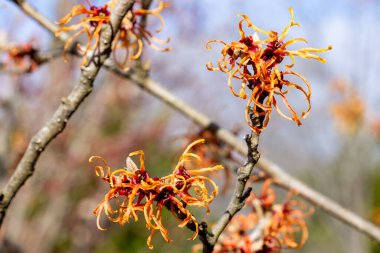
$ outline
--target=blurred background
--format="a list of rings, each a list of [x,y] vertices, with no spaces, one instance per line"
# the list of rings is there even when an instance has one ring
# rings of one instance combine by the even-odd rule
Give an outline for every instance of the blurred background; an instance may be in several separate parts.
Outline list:
[[[260,149],[261,153],[304,182],[362,216],[380,225],[380,111],[380,95],[377,77],[380,67],[380,53],[378,49],[380,18],[380,1],[374,0],[301,1],[279,0],[267,1],[221,0],[215,1],[207,0],[199,1],[170,1],[171,7],[164,11],[165,29],[157,37],[164,39],[171,36],[172,51],[167,53],[157,52],[147,47],[143,55],[143,62],[151,65],[151,76],[172,92],[228,129],[237,131],[240,139],[250,131],[244,120],[245,102],[232,96],[227,86],[227,77],[223,73],[206,71],[205,64],[210,61],[217,62],[221,49],[214,45],[213,50],[206,50],[205,44],[208,40],[219,39],[227,42],[239,40],[237,13],[247,14],[255,25],[265,30],[281,31],[289,21],[288,7],[294,8],[295,20],[302,25],[291,29],[289,38],[306,37],[310,46],[318,48],[333,45],[333,50],[322,55],[328,60],[324,65],[316,61],[296,59],[295,71],[302,73],[312,85],[312,112],[300,128],[274,113],[268,127],[261,136]],[[10,207],[0,234],[0,252],[151,252],[145,245],[148,233],[143,222],[127,224],[123,227],[102,221],[108,232],[98,231],[92,211],[103,198],[108,186],[96,177],[93,169],[87,162],[91,155],[104,156],[113,169],[123,167],[127,156],[132,151],[141,149],[145,150],[147,167],[154,175],[161,176],[169,173],[181,152],[187,136],[201,130],[189,120],[128,82],[103,69],[95,83],[95,89],[69,122],[64,132],[50,144],[38,161],[35,172],[17,195]],[[51,116],[60,102],[78,80],[81,59],[71,58],[67,64],[59,57],[30,73],[19,75],[7,72],[8,53],[2,51],[0,81],[0,187],[5,184],[21,157],[30,139]],[[301,252],[380,252],[380,247],[359,233],[317,209],[316,215],[309,219],[310,237]],[[31,43],[44,52],[62,47],[51,35],[9,1],[0,1],[0,45]],[[190,252],[195,242],[186,240],[192,233],[176,228],[177,220],[168,218],[163,221],[170,228],[171,244],[166,244],[158,234],[154,239],[155,252]],[[74,5],[85,1],[34,0],[29,2],[52,21],[56,21],[68,13]],[[216,214],[223,212],[224,202],[218,199],[211,210]],[[203,209],[195,215],[212,223],[217,217],[212,215],[206,216]],[[152,31],[158,24],[153,19],[149,27]],[[105,1],[93,1],[94,5],[103,5]],[[243,158],[233,154],[235,160],[242,162]]]

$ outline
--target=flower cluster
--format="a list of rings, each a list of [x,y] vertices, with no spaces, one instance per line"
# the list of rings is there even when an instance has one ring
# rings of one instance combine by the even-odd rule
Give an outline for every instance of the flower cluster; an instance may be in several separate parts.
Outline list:
[[[334,83],[331,89],[334,93],[338,95],[338,101],[332,104],[330,108],[331,113],[335,121],[338,128],[342,133],[352,135],[358,132],[359,128],[363,124],[364,120],[365,112],[365,105],[363,100],[358,91],[343,81],[340,80]]]
[[[201,139],[190,144],[185,150],[173,171],[170,175],[159,178],[155,177],[151,177],[145,168],[144,161],[144,152],[140,150],[130,154],[126,162],[126,168],[117,169],[111,173],[111,169],[103,158],[96,156],[91,157],[88,161],[93,162],[97,160],[104,164],[95,167],[96,174],[109,184],[110,188],[103,201],[101,201],[93,213],[97,216],[97,225],[99,229],[104,230],[100,225],[100,217],[103,212],[110,221],[123,225],[131,220],[137,221],[139,212],[143,213],[145,218],[146,226],[151,232],[147,242],[148,247],[152,249],[151,241],[154,234],[159,231],[166,241],[170,243],[169,233],[162,223],[162,212],[164,207],[168,209],[176,218],[180,212],[182,217],[179,227],[183,227],[192,222],[196,226],[195,233],[190,239],[194,239],[198,233],[198,224],[196,219],[186,207],[189,206],[200,206],[206,208],[206,212],[209,213],[209,205],[218,193],[218,188],[214,181],[202,174],[212,171],[223,169],[221,165],[211,167],[196,169],[188,169],[196,162],[201,159],[197,154],[190,152],[191,148],[205,141]],[[130,157],[136,155],[140,155],[140,164],[139,168]]]
[[[170,48],[158,46],[157,44],[164,45],[168,43],[169,39],[165,40],[161,40],[153,36],[151,32],[145,28],[146,18],[150,15],[158,18],[160,22],[160,27],[154,32],[158,33],[161,32],[164,26],[164,21],[160,13],[168,7],[168,3],[159,1],[156,8],[148,9],[143,5],[141,1],[136,1],[132,9],[127,14],[123,20],[120,28],[117,32],[112,46],[115,63],[120,67],[125,68],[129,60],[136,60],[141,56],[144,41],[155,50],[162,51],[169,51]],[[75,16],[82,16],[80,23],[60,28],[56,33],[57,36],[66,31],[77,31],[66,43],[64,48],[65,52],[77,37],[83,34],[87,35],[87,42],[83,50],[78,43],[78,49],[84,54],[82,64],[87,64],[87,52],[98,49],[100,36],[103,25],[110,23],[110,14],[116,5],[117,0],[111,0],[101,7],[96,6],[87,0],[89,8],[82,4],[77,5],[73,7],[70,13],[60,20],[57,24],[62,25],[67,25]],[[125,49],[123,60],[119,60],[116,53],[120,48]]]
[[[268,253],[281,252],[282,249],[300,249],[308,238],[308,230],[304,219],[312,214],[313,209],[308,209],[306,205],[301,201],[292,199],[292,194],[289,194],[287,198],[281,203],[276,204],[276,194],[274,190],[270,188],[271,180],[267,179],[264,183],[260,195],[252,194],[247,201],[247,206],[252,210],[246,215],[239,215],[235,216],[220,238],[214,252],[243,252]]]
[[[131,10],[123,20],[121,27],[115,39],[113,47],[113,54],[115,62],[120,67],[125,69],[129,59],[136,60],[140,58],[143,50],[143,42],[147,43],[152,48],[157,51],[163,52],[170,51],[170,48],[165,46],[170,40],[170,38],[163,40],[156,38],[150,31],[146,29],[145,24],[147,16],[154,16],[160,21],[160,27],[154,31],[159,34],[164,28],[164,21],[161,12],[170,5],[166,2],[159,1],[156,8],[149,9],[145,9],[139,1],[136,1],[136,4],[140,4],[141,6]],[[119,48],[125,49],[124,59],[120,61],[117,56],[116,53]]]
[[[207,49],[211,49],[210,43],[220,43],[224,46],[221,52],[222,56],[219,60],[215,68],[210,61],[206,66],[209,71],[221,71],[228,74],[228,85],[233,95],[248,100],[245,112],[247,122],[253,131],[259,132],[267,126],[274,106],[280,115],[301,125],[301,120],[307,116],[311,108],[310,100],[311,92],[311,88],[308,82],[303,76],[296,72],[291,70],[295,62],[295,57],[308,58],[316,59],[321,62],[327,61],[313,53],[327,52],[331,47],[318,49],[308,47],[295,50],[288,50],[287,47],[297,42],[308,42],[303,38],[296,38],[286,41],[284,40],[288,33],[291,27],[300,25],[294,21],[293,9],[289,8],[291,19],[289,25],[286,26],[280,35],[274,31],[265,31],[255,26],[246,15],[238,15],[242,18],[239,25],[240,40],[229,43],[219,40],[211,40],[206,45]],[[307,101],[307,109],[298,114],[290,104],[286,95],[293,88],[300,91]],[[251,110],[260,119],[261,127],[253,126],[249,118],[249,114]],[[291,63],[285,66],[285,70],[281,70],[279,66],[287,56],[291,59]],[[241,89],[237,92],[233,87],[233,79],[237,79],[241,81]],[[282,111],[277,99],[281,99],[291,115],[288,115]],[[245,24],[256,32],[252,35],[246,35],[243,26]],[[289,80],[289,77],[299,78],[304,85],[301,85]],[[267,37],[261,40],[257,34],[262,34]],[[251,91],[247,94],[247,87]]]
[[[34,46],[32,42],[28,42],[20,45],[13,45],[5,49],[8,55],[8,57],[6,63],[6,65],[13,65],[19,69],[20,69],[27,72],[31,72],[37,68],[40,63],[40,60],[38,54],[39,50]]]
[[[73,18],[77,16],[81,16],[81,20],[80,23],[64,27],[58,29],[55,35],[58,36],[63,32],[72,31],[77,31],[66,43],[64,47],[65,53],[69,47],[77,37],[83,34],[87,34],[87,42],[83,50],[80,45],[81,44],[77,44],[78,48],[83,54],[83,60],[82,64],[87,64],[87,52],[97,49],[99,45],[101,31],[104,24],[108,24],[110,21],[110,3],[106,3],[104,6],[100,7],[94,5],[88,0],[87,1],[89,8],[82,4],[75,5],[72,9],[71,12],[61,19],[57,24],[60,25],[67,25]]]

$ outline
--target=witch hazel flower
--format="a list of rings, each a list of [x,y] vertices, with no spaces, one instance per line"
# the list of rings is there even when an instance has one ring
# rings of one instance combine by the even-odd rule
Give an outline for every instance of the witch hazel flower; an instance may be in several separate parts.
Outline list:
[[[103,158],[99,156],[93,156],[89,158],[89,163],[100,162],[100,165],[95,166],[96,175],[108,183],[110,188],[103,200],[99,203],[94,212],[97,217],[97,225],[100,230],[105,230],[100,224],[100,218],[103,213],[111,221],[123,225],[130,222],[139,220],[138,214],[143,213],[147,229],[151,231],[146,243],[150,249],[154,249],[151,243],[154,234],[159,231],[165,241],[170,242],[169,232],[162,222],[162,214],[166,208],[176,218],[180,212],[181,216],[179,227],[183,227],[191,223],[195,224],[196,229],[193,235],[190,239],[193,240],[197,237],[198,231],[198,224],[197,220],[186,207],[190,206],[205,207],[206,213],[210,212],[209,205],[218,194],[218,187],[214,181],[203,174],[224,168],[220,165],[212,166],[203,168],[191,169],[199,163],[201,158],[196,154],[189,151],[194,146],[204,142],[202,138],[192,143],[185,149],[178,162],[171,174],[160,178],[156,177],[151,177],[145,167],[144,158],[144,152],[141,150],[130,153],[126,161],[126,167],[114,170],[112,173],[111,169]],[[136,165],[130,157],[139,156],[140,166]]]
[[[87,42],[83,49],[79,43],[77,45],[79,51],[83,54],[83,58],[82,65],[88,64],[87,56],[87,52],[95,50],[99,47],[100,37],[101,32],[103,25],[110,23],[110,7],[108,2],[102,8],[92,4],[90,0],[86,0],[88,7],[82,4],[75,5],[70,12],[64,17],[60,21],[56,22],[59,25],[67,25],[58,29],[55,35],[58,36],[63,32],[67,32],[76,31],[76,32],[65,44],[64,48],[65,58],[66,56],[66,52],[70,46],[80,35],[85,34],[87,37]],[[80,23],[69,25],[68,24],[77,16],[81,17]]]
[[[115,31],[115,38],[112,45],[112,51],[113,59],[116,65],[125,70],[129,68],[127,66],[130,60],[135,60],[139,59],[143,51],[143,45],[146,43],[155,50],[163,52],[170,51],[170,48],[165,45],[170,42],[170,38],[165,40],[159,39],[146,27],[146,19],[149,15],[159,20],[159,28],[154,31],[159,34],[164,28],[164,20],[161,14],[161,12],[170,6],[167,2],[159,1],[153,8],[145,9],[141,1],[136,1],[122,21],[119,31]],[[99,49],[100,36],[103,26],[110,23],[110,14],[117,4],[117,0],[111,0],[102,6],[96,6],[90,0],[86,0],[88,7],[82,4],[75,5],[69,13],[56,23],[63,26],[56,31],[55,35],[58,36],[62,33],[75,31],[74,35],[67,40],[64,47],[64,56],[71,45],[82,35],[87,35],[87,41],[84,46],[77,42],[77,47],[79,51],[83,56],[82,65],[86,65],[88,61],[87,53],[91,51],[95,51]],[[80,17],[80,22],[76,23],[70,24],[75,17]]]
[[[297,38],[285,40],[291,27],[300,25],[294,19],[293,11],[290,7],[290,22],[283,30],[280,34],[272,30],[266,31],[254,25],[246,15],[240,14],[241,19],[239,23],[238,29],[240,36],[240,40],[227,43],[221,40],[212,40],[207,42],[206,48],[211,49],[211,43],[218,43],[223,45],[220,58],[215,67],[210,61],[206,66],[209,71],[219,71],[228,74],[228,86],[232,94],[237,97],[248,100],[245,111],[246,120],[252,130],[258,133],[265,129],[268,124],[273,108],[282,116],[287,119],[295,122],[300,125],[302,120],[309,114],[311,107],[310,99],[311,95],[311,88],[306,78],[297,72],[290,70],[294,67],[296,57],[314,59],[324,63],[325,59],[315,54],[325,52],[331,50],[331,46],[324,48],[315,48],[307,47],[295,50],[289,50],[288,46],[300,42],[307,43],[306,39],[302,38]],[[305,99],[307,104],[306,108],[301,113],[297,113],[293,106],[289,102],[287,95],[293,89],[298,90]],[[251,111],[260,119],[261,125],[256,127],[251,123],[249,115]],[[234,87],[233,80],[240,80],[240,88],[237,92]],[[252,34],[247,34],[243,27],[245,25],[252,30]],[[281,100],[288,112],[283,112],[279,104]],[[284,69],[281,64],[287,59],[290,59],[290,64],[284,65]],[[299,79],[301,84],[290,80]],[[263,39],[259,38],[259,34],[265,35]]]

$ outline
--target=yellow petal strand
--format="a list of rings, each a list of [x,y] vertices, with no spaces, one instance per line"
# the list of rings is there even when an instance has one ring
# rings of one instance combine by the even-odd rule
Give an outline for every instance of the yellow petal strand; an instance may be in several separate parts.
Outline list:
[[[136,151],[135,151],[129,154],[129,158],[130,157],[137,155],[140,155],[140,170],[143,171],[145,170],[144,159],[144,151],[140,150]]]
[[[97,228],[102,231],[106,231],[107,229],[102,228],[100,224],[100,219],[101,213],[103,209],[103,206],[104,204],[100,206],[97,216]]]
[[[190,149],[194,147],[194,146],[199,144],[201,143],[205,143],[205,139],[199,139],[195,141],[188,145],[188,146],[183,153],[183,155],[184,155],[189,152]]]
[[[196,175],[200,173],[210,172],[212,171],[221,170],[225,168],[221,165],[217,165],[213,167],[203,168],[195,170],[190,170],[187,172],[191,175]]]
[[[73,7],[70,13],[63,17],[60,21],[56,22],[57,25],[62,25],[67,23],[70,22],[73,17],[82,14],[87,14],[91,12],[82,4],[78,4]]]
[[[242,17],[244,21],[246,21],[248,25],[248,27],[252,27],[256,32],[261,33],[267,35],[269,35],[269,33],[264,30],[261,29],[255,26],[250,20],[247,15],[242,14],[238,14],[238,16]]]
[[[154,247],[151,243],[154,233],[155,235],[156,230],[152,229],[152,230],[147,240],[147,245],[150,250],[153,250],[154,248]]]
[[[221,43],[226,46],[227,44],[228,46],[228,44],[221,40],[209,40],[211,41],[207,41],[206,45],[206,49],[210,50],[213,48],[209,45],[212,43]]]
[[[301,26],[296,22],[294,22],[294,13],[292,8],[289,8],[289,10],[291,18],[290,23],[289,25],[285,27],[280,36],[278,40],[281,41],[283,41],[285,37],[286,37],[288,33],[290,28],[293,26]]]

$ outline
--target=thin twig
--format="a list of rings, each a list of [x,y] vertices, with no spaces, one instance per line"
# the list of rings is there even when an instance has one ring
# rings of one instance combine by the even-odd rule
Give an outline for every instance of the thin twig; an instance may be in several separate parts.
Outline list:
[[[58,30],[58,27],[44,16],[44,15],[41,14],[30,5],[24,0],[9,0],[17,5],[29,16],[30,16],[41,25],[51,32],[54,33]],[[70,35],[66,33],[61,33],[59,39],[67,41],[70,37]]]
[[[119,3],[110,17],[110,25],[104,25],[99,42],[99,50],[97,54],[94,54],[87,66],[81,66],[81,75],[79,81],[67,97],[63,98],[60,105],[52,117],[37,133],[31,140],[24,155],[10,179],[3,188],[0,194],[0,227],[4,219],[8,207],[18,191],[26,181],[34,172],[36,162],[41,154],[48,145],[57,135],[63,131],[69,119],[83,101],[91,92],[93,87],[93,83],[100,69],[104,62],[109,56],[111,52],[111,45],[116,31],[119,29],[121,22],[128,10],[132,8],[134,1],[132,0],[119,1]]]
[[[33,57],[27,56],[24,57],[30,57],[29,59],[25,59],[26,62],[29,63],[27,66],[23,66],[19,67],[16,63],[16,66],[8,67],[9,64],[7,63],[0,62],[0,73],[3,74],[18,74],[16,75],[22,74],[29,73],[33,72],[36,68],[41,66],[55,59],[63,56],[63,48],[59,48],[55,49],[52,49],[47,51],[41,52],[38,51],[33,54]]]
[[[45,51],[38,52],[35,57],[35,59],[38,65],[41,65],[46,63],[52,60],[63,56],[63,46],[62,48],[58,48],[52,49]]]
[[[246,136],[246,139],[248,150],[247,154],[248,160],[246,164],[238,169],[237,176],[237,180],[235,188],[231,199],[226,211],[219,220],[214,227],[212,232],[213,236],[210,244],[214,247],[217,242],[219,237],[236,213],[242,209],[244,205],[246,199],[249,195],[252,189],[248,188],[245,192],[246,183],[249,179],[253,169],[260,157],[260,155],[257,149],[259,141],[259,135],[253,132],[250,136]]]
[[[318,207],[357,230],[380,242],[380,229],[376,226],[350,211],[344,208],[332,200],[314,190],[289,174],[283,169],[263,156],[258,162],[257,166],[268,173],[274,178],[282,182],[282,186],[288,189],[293,189],[299,193],[299,195]],[[199,126],[204,128],[212,126],[217,138],[230,146],[239,153],[243,155],[247,155],[247,149],[245,145],[230,132],[225,129],[221,128],[208,117],[204,114],[198,111],[174,95],[158,83],[147,77],[145,71],[138,70],[136,71],[124,72],[111,63],[107,61],[104,66],[115,73],[128,79],[149,93],[190,119]],[[10,0],[17,4],[28,15],[35,19],[50,32],[54,34],[57,28],[55,25],[45,18],[35,10],[30,8],[24,1],[18,0]],[[65,42],[66,33],[62,33],[60,39]],[[24,4],[19,4],[20,1]]]

